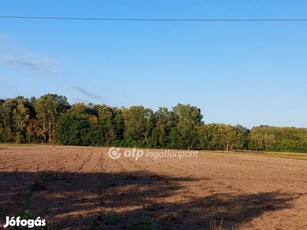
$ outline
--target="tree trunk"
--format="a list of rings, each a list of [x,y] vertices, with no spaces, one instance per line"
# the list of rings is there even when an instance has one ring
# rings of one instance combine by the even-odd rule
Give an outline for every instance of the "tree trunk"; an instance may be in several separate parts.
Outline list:
[[[50,119],[49,121],[49,128],[48,132],[49,130],[48,140],[49,144],[51,141],[51,130],[52,124]]]

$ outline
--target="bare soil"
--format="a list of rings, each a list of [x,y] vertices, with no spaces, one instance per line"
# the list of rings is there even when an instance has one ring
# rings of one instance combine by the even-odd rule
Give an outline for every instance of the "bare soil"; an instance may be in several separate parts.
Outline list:
[[[201,151],[197,158],[161,158],[157,159],[147,158],[142,158],[137,161],[133,158],[121,158],[117,160],[110,159],[108,155],[108,148],[46,146],[20,146],[0,145],[0,225],[4,226],[5,216],[19,216],[29,209],[34,217],[39,216],[47,220],[50,229],[214,229],[222,225],[224,229],[300,229],[307,229],[307,161],[246,154],[209,152]]]

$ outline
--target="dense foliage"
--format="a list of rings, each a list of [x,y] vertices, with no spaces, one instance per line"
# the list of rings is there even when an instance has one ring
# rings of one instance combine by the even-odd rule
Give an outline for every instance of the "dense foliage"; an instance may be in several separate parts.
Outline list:
[[[255,127],[250,130],[239,125],[235,126],[220,124],[203,124],[203,116],[199,108],[189,105],[178,104],[171,109],[165,108],[159,108],[156,112],[142,106],[133,106],[129,108],[118,108],[105,105],[98,105],[78,103],[70,105],[66,97],[53,94],[46,94],[37,99],[35,98],[28,99],[20,96],[13,99],[0,100],[0,142],[33,143],[56,143],[66,145],[118,146],[133,147],[167,148],[188,149],[225,150],[225,151],[238,150],[277,151],[286,151],[307,152],[307,128],[286,128],[265,126]]]

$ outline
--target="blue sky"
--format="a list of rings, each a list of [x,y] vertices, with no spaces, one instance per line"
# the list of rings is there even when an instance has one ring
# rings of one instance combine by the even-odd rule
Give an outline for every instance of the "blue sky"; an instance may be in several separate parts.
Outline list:
[[[249,127],[265,124],[269,125],[307,127],[307,102],[306,98],[307,80],[307,22],[287,23],[272,22],[268,23],[255,22],[251,23],[187,23],[102,22],[61,21],[8,20],[0,19],[0,98],[21,96],[39,96],[46,93],[55,93],[67,96],[71,103],[79,101],[84,102],[103,103],[113,106],[143,105],[155,110],[161,106],[170,108],[178,103],[187,103],[200,107],[204,116],[204,123],[217,123],[240,124]],[[291,0],[249,0],[224,1],[210,0],[157,0],[153,1],[137,0],[84,1],[79,0],[43,1],[1,0],[0,15],[131,18],[307,18],[307,2]]]

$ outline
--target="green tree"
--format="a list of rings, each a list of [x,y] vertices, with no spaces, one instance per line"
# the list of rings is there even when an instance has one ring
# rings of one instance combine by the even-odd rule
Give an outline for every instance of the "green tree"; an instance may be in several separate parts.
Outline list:
[[[254,127],[251,131],[249,137],[249,148],[253,150],[257,150],[262,151],[264,150],[269,151],[279,151],[302,152],[307,152],[307,128],[282,127],[260,126],[258,127]]]
[[[57,141],[59,144],[68,145],[85,145],[83,146],[91,145],[91,125],[87,115],[86,114],[78,113],[74,111],[69,111],[67,112],[62,114],[58,122],[57,129],[56,127],[57,137]]]
[[[33,117],[31,105],[28,99],[26,99],[23,97],[18,97],[14,100],[16,100],[17,104],[16,108],[13,111],[13,119],[14,125],[16,129],[16,142],[20,143],[24,143],[26,142],[27,134],[27,128],[30,122],[30,119]]]
[[[3,136],[2,138],[4,142],[15,142],[16,140],[16,131],[17,129],[15,124],[14,123],[14,118],[13,120],[14,114],[15,112],[16,114],[17,105],[17,101],[14,99],[6,99],[1,106],[1,110],[0,110],[2,122],[1,121],[3,128],[2,134],[3,132]]]
[[[4,140],[4,126],[3,117],[2,106],[4,102],[4,100],[0,99],[0,142],[3,142]]]
[[[198,135],[200,143],[200,148],[210,150],[218,150],[229,151],[243,149],[247,147],[247,142],[248,130],[240,125],[234,126],[222,124],[210,124],[206,125],[201,125],[198,130]]]
[[[274,134],[270,132],[270,128],[268,127],[259,127],[257,128],[253,128],[250,133],[249,137],[250,141],[250,145],[249,145],[251,149],[259,151],[269,150],[273,145],[276,141],[276,138]]]
[[[125,128],[124,133],[124,137],[127,145],[130,146],[146,146],[150,141],[150,136],[153,128],[154,120],[154,114],[152,110],[150,109],[146,109],[142,106],[133,106],[129,108],[124,108],[123,111],[124,126]]]
[[[163,107],[158,109],[154,115],[154,127],[152,131],[152,146],[155,147],[165,148],[170,147],[170,135],[171,129],[175,127],[177,125],[176,124],[173,113],[166,108],[164,107]]]
[[[98,117],[98,125],[97,130],[99,131],[100,135],[100,143],[103,145],[110,145],[114,144],[117,137],[116,138],[116,133],[113,121],[114,117],[113,109],[111,107],[104,105],[96,105],[95,107],[95,111],[97,111]]]
[[[39,127],[40,127],[40,133],[43,137],[46,142],[50,142],[54,141],[55,136],[55,132],[54,132],[56,125],[57,122],[61,113],[65,111],[69,106],[69,104],[66,97],[57,95],[58,94],[47,94],[42,96],[37,100],[35,104],[35,108],[37,115],[36,115]]]
[[[178,104],[173,108],[174,116],[174,117],[177,122],[178,142],[178,148],[189,149],[193,149],[198,148],[199,144],[198,141],[198,137],[197,130],[200,125],[203,124],[202,119],[203,117],[200,109],[194,106],[188,105]]]

